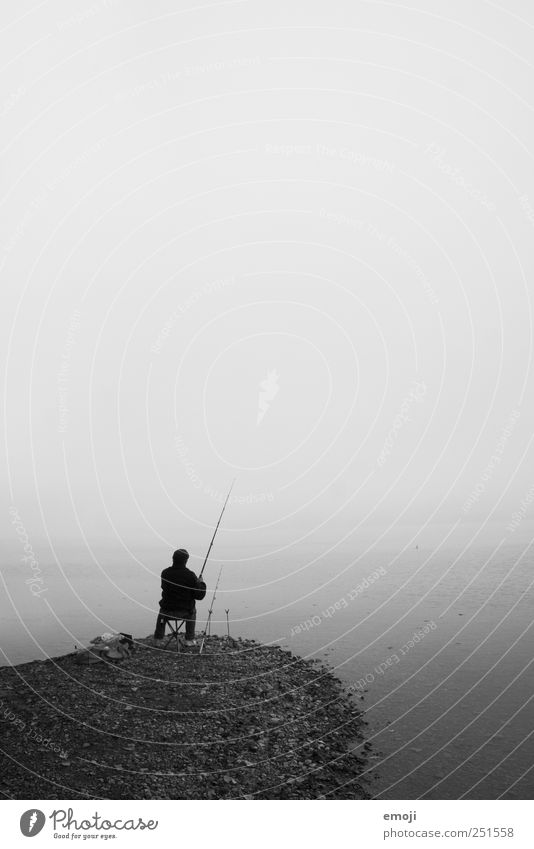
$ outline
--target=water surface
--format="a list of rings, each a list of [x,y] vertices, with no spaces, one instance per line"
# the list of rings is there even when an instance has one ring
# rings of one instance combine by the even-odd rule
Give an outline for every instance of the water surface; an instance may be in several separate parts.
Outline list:
[[[227,560],[214,610],[214,631],[226,633],[225,609],[229,609],[231,633],[285,645],[297,654],[324,659],[353,691],[365,711],[373,750],[369,774],[373,794],[382,798],[531,798],[534,779],[532,609],[532,557],[526,546],[507,541],[463,551],[461,545],[367,549],[362,556],[339,550],[314,562],[313,552],[302,550],[293,560],[257,549],[249,561],[238,551],[234,560]],[[1,631],[2,662],[14,664],[71,651],[103,631],[120,630],[142,636],[152,632],[159,593],[159,572],[168,564],[162,549],[137,552],[136,559],[120,557],[115,551],[96,550],[95,560],[64,548],[58,564],[53,558],[40,561],[43,593],[34,596],[25,580],[32,574],[14,551],[3,570],[5,590]],[[207,572],[208,584],[213,584],[218,565],[214,560]],[[207,612],[210,592],[199,608],[200,626]]]

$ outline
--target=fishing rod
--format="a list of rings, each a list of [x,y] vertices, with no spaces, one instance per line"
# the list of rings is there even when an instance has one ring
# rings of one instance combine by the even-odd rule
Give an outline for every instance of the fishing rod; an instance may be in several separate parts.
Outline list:
[[[211,626],[211,619],[213,610],[213,606],[218,588],[223,566],[221,565],[218,576],[208,613],[208,616],[201,643],[199,651],[199,654],[202,653],[206,637]]]
[[[201,579],[213,545],[217,531],[219,527],[223,515],[236,479],[234,478],[230,487],[219,518],[204,561],[199,577],[199,581]]]

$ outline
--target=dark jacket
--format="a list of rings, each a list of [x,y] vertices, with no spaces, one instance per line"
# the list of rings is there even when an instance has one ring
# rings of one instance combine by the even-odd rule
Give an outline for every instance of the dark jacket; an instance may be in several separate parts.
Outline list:
[[[160,601],[160,609],[165,610],[191,610],[195,605],[195,600],[200,600],[204,598],[206,591],[204,582],[198,580],[196,575],[184,565],[173,565],[162,571],[161,576],[162,597]]]

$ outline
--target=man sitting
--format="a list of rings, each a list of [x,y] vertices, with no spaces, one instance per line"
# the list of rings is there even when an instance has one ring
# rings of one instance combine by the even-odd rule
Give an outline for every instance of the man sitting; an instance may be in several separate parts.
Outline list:
[[[195,601],[204,599],[206,592],[206,584],[201,580],[186,566],[189,556],[188,552],[182,548],[173,553],[172,565],[162,571],[161,576],[162,597],[160,601],[160,613],[157,619],[154,638],[158,640],[164,638],[165,628],[165,618],[163,614],[186,621],[185,646],[196,646],[195,635],[196,611]]]

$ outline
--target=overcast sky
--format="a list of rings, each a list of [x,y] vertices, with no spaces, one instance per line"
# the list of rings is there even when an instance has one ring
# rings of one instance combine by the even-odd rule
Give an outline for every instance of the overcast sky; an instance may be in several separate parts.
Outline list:
[[[247,546],[321,545],[403,522],[415,525],[496,522],[504,529],[532,485],[531,281],[534,216],[531,47],[534,15],[528,2],[411,2],[241,2],[213,3],[125,0],[38,3],[21,0],[3,8],[0,110],[3,118],[0,264],[3,306],[0,317],[5,433],[3,460],[5,539],[13,538],[7,509],[14,504],[33,539],[137,547],[203,546],[231,478],[238,477],[226,523],[235,550],[246,556]]]

